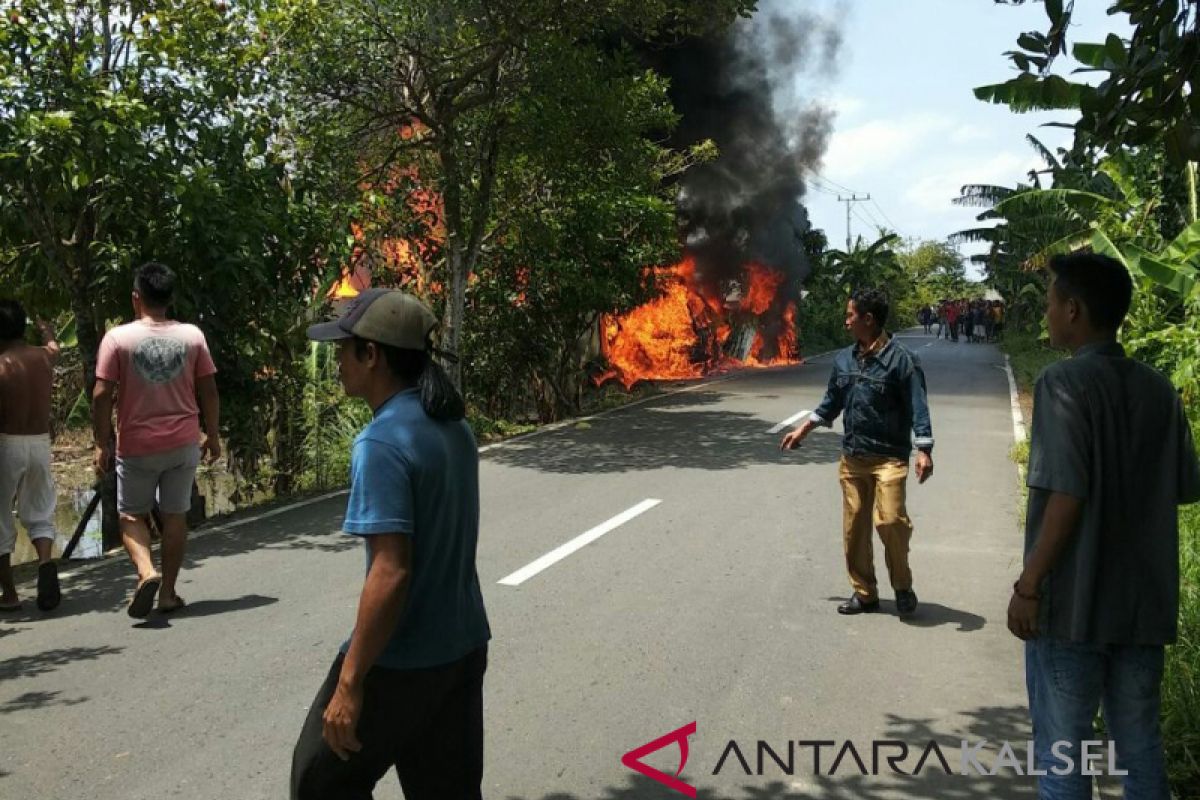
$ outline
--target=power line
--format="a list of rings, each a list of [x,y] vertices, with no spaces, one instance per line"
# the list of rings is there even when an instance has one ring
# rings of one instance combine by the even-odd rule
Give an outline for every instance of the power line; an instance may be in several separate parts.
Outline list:
[[[888,217],[886,213],[877,201],[872,200],[872,202],[886,221],[887,221],[893,230],[898,230],[898,226]]]
[[[826,183],[836,188],[851,194],[855,194],[855,191],[814,171],[811,173],[816,176]]]
[[[884,226],[880,225],[876,221],[868,219],[861,215],[857,209],[856,209],[853,216],[861,222],[867,229],[874,229],[877,231],[881,232],[885,230]]]
[[[819,185],[823,190],[830,191],[835,190],[831,182],[819,173],[812,170],[807,170],[805,174],[808,180],[809,180],[815,185]]]
[[[882,229],[887,229],[890,227],[885,224],[876,217],[875,213],[871,211],[869,206],[863,205],[859,210],[865,213],[875,227]]]
[[[829,185],[815,172],[810,172],[808,175],[808,185],[820,192],[831,195],[835,195],[839,193]]]
[[[825,194],[835,196],[839,193],[818,183],[814,182],[809,183],[810,188]]]
[[[836,196],[839,201],[847,203],[847,247],[850,247],[850,204],[854,202],[862,202],[862,199],[857,198],[858,192],[813,170],[807,170],[808,184],[818,191],[831,196]],[[901,233],[899,228],[873,196],[866,194],[865,199],[878,211],[878,215],[866,204],[855,210],[854,216],[861,222],[869,227]],[[852,199],[848,200],[842,197],[842,192],[850,194]],[[860,210],[870,219],[865,219],[859,212]]]

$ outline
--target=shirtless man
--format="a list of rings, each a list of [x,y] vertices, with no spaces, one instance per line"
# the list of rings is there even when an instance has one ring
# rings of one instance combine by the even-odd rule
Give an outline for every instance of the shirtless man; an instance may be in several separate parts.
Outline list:
[[[48,323],[38,323],[44,345],[37,347],[24,342],[27,319],[23,307],[15,301],[1,300],[0,305],[0,590],[0,611],[18,610],[21,606],[13,579],[11,560],[16,538],[16,527],[13,512],[13,503],[38,555],[37,607],[45,612],[57,608],[61,598],[57,567],[50,555],[56,533],[53,524],[56,494],[51,472],[50,421],[53,367],[61,350]]]

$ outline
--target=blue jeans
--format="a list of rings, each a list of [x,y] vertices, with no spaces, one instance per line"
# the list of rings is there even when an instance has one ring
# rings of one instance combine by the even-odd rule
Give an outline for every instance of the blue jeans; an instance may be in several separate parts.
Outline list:
[[[1164,663],[1164,647],[1079,644],[1039,637],[1026,643],[1026,675],[1034,737],[1035,758],[1038,769],[1051,773],[1037,778],[1041,800],[1089,800],[1092,796],[1092,777],[1081,774],[1080,742],[1098,739],[1092,724],[1101,705],[1110,738],[1115,744],[1118,769],[1129,773],[1122,777],[1125,800],[1168,800],[1169,796],[1160,729],[1160,688]],[[1053,775],[1052,768],[1063,772],[1064,764],[1051,749],[1059,742],[1057,753],[1066,753],[1074,762],[1074,768],[1066,775]],[[1094,767],[1107,773],[1107,753]]]

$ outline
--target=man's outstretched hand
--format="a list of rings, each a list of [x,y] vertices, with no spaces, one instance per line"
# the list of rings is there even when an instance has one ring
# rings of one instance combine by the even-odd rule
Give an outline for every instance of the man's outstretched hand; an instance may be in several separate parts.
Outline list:
[[[804,440],[814,427],[814,423],[810,419],[801,425],[788,432],[783,438],[780,445],[781,450],[788,450],[795,449]]]

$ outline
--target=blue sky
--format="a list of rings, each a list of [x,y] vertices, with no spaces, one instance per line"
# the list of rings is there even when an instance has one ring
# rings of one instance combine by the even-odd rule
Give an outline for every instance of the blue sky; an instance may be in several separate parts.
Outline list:
[[[874,202],[855,204],[852,231],[874,239],[879,223],[908,237],[939,240],[958,230],[975,226],[976,209],[956,207],[950,202],[964,183],[1015,184],[1039,161],[1024,137],[1030,132],[1052,147],[1068,142],[1069,131],[1038,126],[1047,121],[1074,121],[1071,113],[1020,114],[974,99],[972,87],[1006,80],[1016,74],[1003,51],[1014,49],[1017,36],[1023,31],[1049,28],[1042,3],[1013,6],[998,5],[989,0],[828,0],[811,4],[795,0],[772,0],[779,8],[819,7],[842,16],[843,46],[835,74],[797,76],[799,95],[822,101],[836,110],[834,129],[819,175],[828,181],[872,197]],[[1070,41],[1101,41],[1110,32],[1128,34],[1126,15],[1107,16],[1108,0],[1078,0]],[[845,245],[845,204],[811,184],[806,204],[814,224],[826,231],[835,247]],[[963,253],[978,251],[964,246]]]

